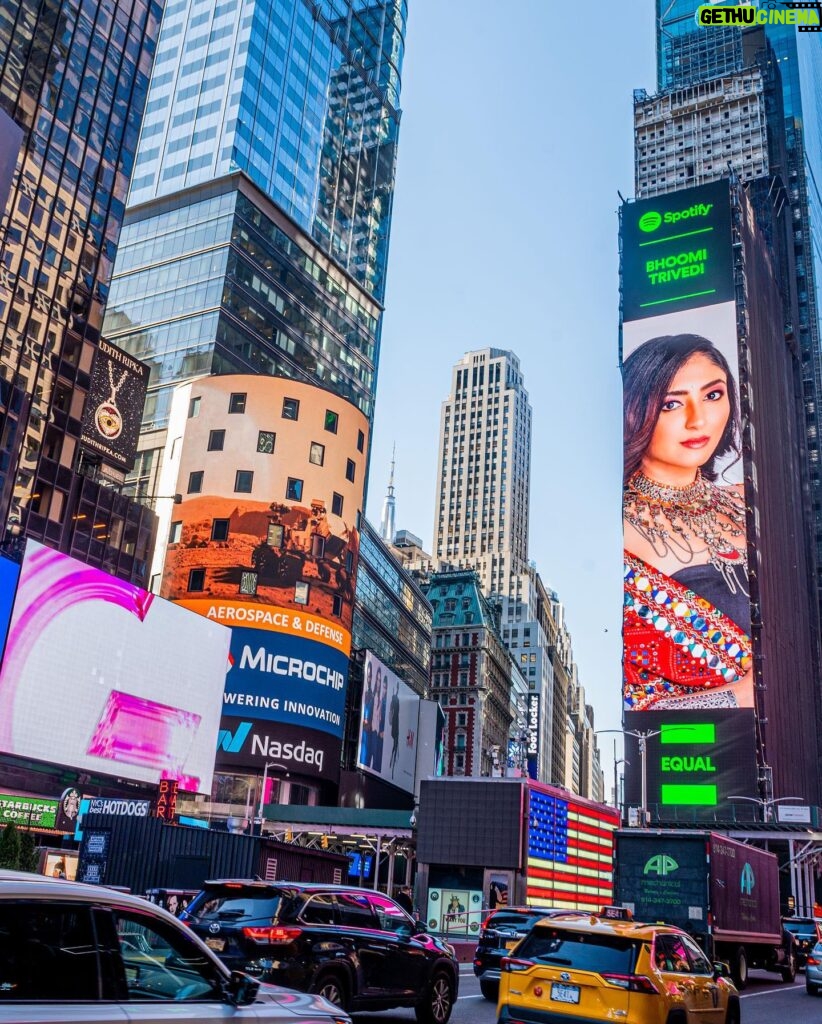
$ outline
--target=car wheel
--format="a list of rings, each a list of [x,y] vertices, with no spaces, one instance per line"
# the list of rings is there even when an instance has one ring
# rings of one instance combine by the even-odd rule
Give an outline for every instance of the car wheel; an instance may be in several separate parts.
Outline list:
[[[322,996],[334,1005],[345,1011],[348,1007],[348,995],[346,985],[339,976],[333,973],[327,973],[319,976],[313,983],[310,989],[312,993]]]
[[[726,1024],[740,1024],[741,1015],[740,1014],[740,1006],[738,1002],[733,1001],[729,1003],[725,1021],[726,1019]]]
[[[415,1007],[416,1018],[419,1024],[447,1024],[452,1012],[454,1000],[454,985],[450,977],[443,971],[438,971],[433,977],[424,1000]]]
[[[806,993],[812,996],[817,996],[819,992],[819,987],[816,985],[806,981]]]
[[[788,966],[784,967],[780,970],[782,982],[786,984],[792,984],[795,982],[797,971],[795,959],[792,954],[790,957]]]
[[[737,989],[741,992],[747,986],[748,978],[748,968],[746,955],[744,947],[739,946],[737,949],[733,959],[731,970],[732,978]]]
[[[498,983],[487,981],[480,981],[480,989],[482,994],[485,999],[494,1002],[498,1000],[499,988]]]

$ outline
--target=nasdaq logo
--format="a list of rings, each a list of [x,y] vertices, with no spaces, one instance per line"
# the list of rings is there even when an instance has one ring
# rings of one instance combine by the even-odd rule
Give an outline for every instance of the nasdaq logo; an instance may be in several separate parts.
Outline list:
[[[667,876],[677,870],[679,866],[673,857],[663,854],[652,856],[647,862],[643,869],[643,874],[646,875],[654,874],[661,877]]]
[[[229,753],[239,753],[242,749],[245,741],[252,728],[252,724],[247,722],[243,722],[237,728],[233,735],[230,730],[224,729],[219,730],[217,744],[217,749]]]

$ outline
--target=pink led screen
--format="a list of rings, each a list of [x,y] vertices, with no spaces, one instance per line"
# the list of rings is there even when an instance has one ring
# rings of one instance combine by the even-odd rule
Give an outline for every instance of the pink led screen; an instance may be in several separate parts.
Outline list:
[[[177,779],[182,790],[210,792],[231,631],[125,582],[29,540],[17,591],[0,676],[0,750],[7,753],[152,783],[164,777]]]

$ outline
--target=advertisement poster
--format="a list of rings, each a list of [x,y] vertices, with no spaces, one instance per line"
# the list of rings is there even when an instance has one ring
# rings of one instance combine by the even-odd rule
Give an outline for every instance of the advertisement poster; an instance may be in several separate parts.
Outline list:
[[[467,890],[448,888],[431,888],[428,894],[428,911],[426,921],[429,931],[442,933],[447,936],[465,936],[478,934],[480,928],[482,915],[482,892],[478,890]]]
[[[182,790],[210,792],[230,632],[126,582],[29,540],[24,559],[0,675],[0,749],[5,753],[156,784],[164,777],[177,779]]]
[[[419,722],[420,699],[412,689],[368,650],[365,657],[364,682],[357,760],[358,767],[375,774],[384,780],[410,792],[414,790]]]
[[[119,468],[129,471],[133,468],[150,370],[147,364],[139,361],[101,338],[95,354],[82,425],[81,441],[84,446],[98,453]]]

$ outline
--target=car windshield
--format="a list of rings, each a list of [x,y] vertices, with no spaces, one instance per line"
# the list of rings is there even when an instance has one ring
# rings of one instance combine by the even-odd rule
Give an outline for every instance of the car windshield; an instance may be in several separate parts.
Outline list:
[[[516,951],[517,958],[600,973],[632,973],[637,957],[638,945],[635,941],[617,936],[591,934],[537,926],[526,937]]]
[[[538,914],[533,914],[510,912],[502,912],[504,913],[495,914],[486,921],[485,928],[496,930],[514,930],[521,931],[530,927],[542,915]]]
[[[225,921],[249,919],[260,919],[275,920],[282,898],[280,893],[255,890],[232,890],[207,890],[199,894],[189,907],[187,917],[202,920],[220,920]]]

